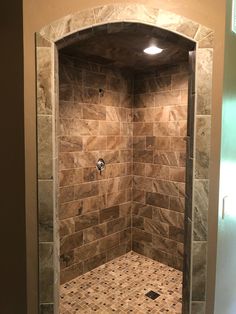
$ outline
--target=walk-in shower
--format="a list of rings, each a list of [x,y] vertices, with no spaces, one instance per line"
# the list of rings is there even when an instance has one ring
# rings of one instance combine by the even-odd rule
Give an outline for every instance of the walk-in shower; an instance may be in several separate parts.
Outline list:
[[[193,37],[162,28],[132,21],[110,22],[58,36],[55,47],[44,37],[37,36],[38,79],[39,203],[40,295],[41,310],[64,314],[96,312],[100,313],[121,312],[148,313],[181,313],[183,299],[183,312],[188,314],[195,301],[204,303],[205,298],[205,273],[201,265],[206,246],[206,212],[202,209],[206,204],[201,203],[200,194],[206,201],[208,188],[209,144],[209,98],[212,54],[211,49],[198,46],[193,38],[202,26],[188,25],[192,29],[196,28]],[[62,30],[53,25],[49,36],[55,37]],[[147,54],[144,50],[149,47],[162,50],[157,54]],[[202,87],[204,77],[207,85]],[[192,218],[195,218],[193,230]]]

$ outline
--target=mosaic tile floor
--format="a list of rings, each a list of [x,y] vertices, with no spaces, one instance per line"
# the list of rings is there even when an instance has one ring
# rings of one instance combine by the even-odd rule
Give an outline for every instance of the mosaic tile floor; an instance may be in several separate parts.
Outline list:
[[[60,314],[95,313],[133,313],[137,314],[152,313],[164,313],[181,314],[182,280],[182,273],[174,269],[133,252],[130,252],[95,269],[61,286],[60,297]],[[156,292],[161,295],[153,301],[144,295],[151,290]]]

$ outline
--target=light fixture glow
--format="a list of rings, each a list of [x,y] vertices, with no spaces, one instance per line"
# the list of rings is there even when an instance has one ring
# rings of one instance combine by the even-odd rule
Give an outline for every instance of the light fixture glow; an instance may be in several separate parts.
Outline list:
[[[150,55],[154,55],[162,52],[164,50],[156,46],[151,46],[145,49],[144,50],[145,53]]]

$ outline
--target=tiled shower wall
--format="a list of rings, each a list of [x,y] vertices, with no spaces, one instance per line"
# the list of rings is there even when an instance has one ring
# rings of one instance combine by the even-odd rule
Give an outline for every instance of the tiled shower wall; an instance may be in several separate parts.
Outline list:
[[[59,145],[59,175],[60,195],[59,199],[60,239],[61,282],[65,282],[108,261],[132,249],[142,254],[176,268],[182,269],[183,250],[184,216],[185,170],[188,77],[187,64],[166,67],[151,73],[135,75],[129,74],[97,64],[85,62],[71,57],[61,55],[59,65],[60,98],[59,111],[60,124]],[[104,172],[100,174],[95,167],[98,158],[103,158],[107,164]],[[131,230],[131,210],[132,214],[132,233]]]
[[[133,81],[129,75],[114,69],[113,70],[97,64],[84,62],[74,58],[61,55],[59,61],[59,107],[60,133],[58,138],[59,148],[59,186],[60,251],[61,283],[65,282],[131,250],[131,215],[132,185],[132,96]],[[103,158],[107,164],[105,170],[100,174],[96,168],[96,163],[99,158]]]
[[[183,264],[184,220],[185,196],[185,173],[187,122],[188,80],[188,63],[184,63],[177,66],[172,66],[161,68],[154,73],[149,73],[135,76],[134,87],[133,134],[134,164],[133,202],[132,231],[132,246],[133,250],[173,267],[182,270]]]

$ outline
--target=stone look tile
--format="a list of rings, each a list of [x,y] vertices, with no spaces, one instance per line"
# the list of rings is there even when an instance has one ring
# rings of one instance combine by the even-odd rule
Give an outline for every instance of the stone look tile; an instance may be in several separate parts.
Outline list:
[[[85,313],[93,311],[100,313],[121,312],[127,313],[131,311],[135,313],[145,313],[148,311],[155,313],[169,312],[177,314],[181,314],[181,302],[182,276],[181,272],[151,259],[132,252],[115,259],[93,270],[66,283],[61,285],[60,292],[60,314],[67,314],[77,310]],[[98,257],[90,259],[85,265],[86,268],[97,266],[104,261],[104,255],[100,254]],[[145,297],[148,290],[153,290],[161,294],[156,300],[151,300]],[[120,247],[110,250],[111,254],[115,254],[116,251],[125,252],[126,246]],[[172,278],[175,278],[174,282]]]
[[[205,314],[205,302],[192,302],[191,309],[192,313],[197,314]]]
[[[50,90],[51,90],[51,69],[52,63],[51,50],[50,43],[48,47],[38,47],[37,50],[37,113],[40,114],[46,114],[44,115],[52,114],[52,98]],[[48,42],[45,38],[43,43]]]
[[[53,303],[51,304],[41,304],[40,307],[40,314],[53,314],[54,312],[54,307]]]
[[[46,116],[40,115],[42,116],[38,116],[38,127],[37,125],[38,133],[38,178],[41,179],[51,179],[52,177],[52,116]]]
[[[197,114],[202,115],[209,115],[211,112],[212,87],[212,76],[211,78],[212,72],[213,54],[213,50],[208,48],[203,48],[205,49],[199,49],[197,59],[198,57],[197,71],[196,73],[198,78],[197,95]]]
[[[97,8],[92,15],[90,10],[78,13],[77,15],[69,15],[62,20],[58,20],[42,30],[41,34],[50,40],[54,40],[64,36],[78,27],[94,24],[90,21],[103,22],[110,19],[111,21],[122,19],[123,14],[129,15],[129,18],[133,19],[137,14],[138,11],[140,20],[144,20],[149,23],[156,23],[156,24],[181,33],[194,38],[199,42],[199,48],[210,48],[212,44],[212,39],[213,35],[211,31],[203,27],[184,18],[181,18],[171,13],[156,10],[148,9],[144,6],[140,5],[111,5]],[[200,86],[198,90],[198,107],[197,109],[199,114],[208,114],[210,101],[209,89],[205,90]],[[153,91],[158,86],[159,89],[164,89],[169,88],[168,82],[157,82],[157,80],[150,80],[145,85],[149,91]],[[98,128],[95,124],[91,127],[88,121],[85,121],[84,127],[80,126],[80,132],[86,132],[86,135],[94,135],[93,132],[97,132]],[[43,110],[50,110],[50,98],[48,101],[45,90],[41,89],[39,93]],[[42,178],[51,178],[51,171],[52,163],[49,158],[45,158],[43,166],[40,168],[50,169],[42,174]],[[203,81],[209,77],[206,76],[210,73],[204,64],[199,64],[198,72],[202,73]],[[46,48],[42,54],[47,54],[46,49],[50,44],[45,44],[45,39],[39,43],[38,39],[38,46]],[[132,135],[131,128],[126,124],[122,124],[122,129],[126,128],[126,134]],[[77,206],[67,213],[69,214],[81,210],[81,206]],[[202,50],[206,55],[211,51]],[[156,158],[156,162],[160,163],[161,158]],[[211,57],[207,65],[211,65]],[[93,265],[97,265],[100,263],[95,261]],[[103,260],[103,256],[97,259]],[[173,165],[178,167],[178,163]],[[42,59],[46,59],[44,55]],[[161,154],[163,158],[165,155]],[[92,265],[93,261],[89,264]]]
[[[200,116],[202,117],[197,117],[196,122],[196,161],[195,178],[198,179],[208,179],[209,173],[209,166],[210,144],[210,136],[211,120],[210,116]]]
[[[53,290],[54,273],[53,262],[53,243],[41,243],[39,246],[39,261],[40,259],[39,275],[40,283],[39,281],[40,296],[39,294],[40,302],[43,303],[51,303],[54,301]]]
[[[48,242],[53,241],[53,182],[52,180],[50,181],[39,181],[38,184],[38,206],[39,214],[38,212],[39,218],[39,240],[42,242]]]
[[[195,180],[194,195],[194,233],[193,231],[195,241],[205,241],[207,240],[207,236],[208,214],[208,202],[209,188],[209,184],[208,180]]]
[[[192,286],[192,300],[195,301],[205,301],[206,285],[206,242],[193,242],[193,265]]]

